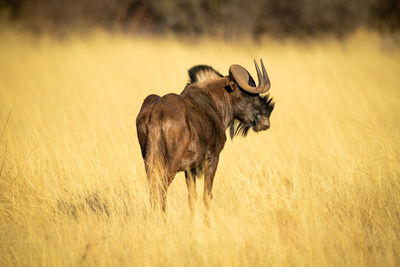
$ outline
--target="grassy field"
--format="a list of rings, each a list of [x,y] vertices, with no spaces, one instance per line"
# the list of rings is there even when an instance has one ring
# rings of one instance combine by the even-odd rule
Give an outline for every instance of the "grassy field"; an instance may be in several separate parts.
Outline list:
[[[230,43],[209,40],[179,41],[172,38],[138,38],[99,32],[88,35],[58,39],[46,36],[37,39],[14,31],[4,30],[0,32],[0,266],[195,266],[200,265],[223,266],[400,266],[400,45],[367,32],[360,32],[346,40],[290,41],[282,42],[266,39],[259,43]],[[264,59],[272,84],[271,93],[277,104],[271,118],[271,130],[228,141],[222,153],[214,184],[210,229],[203,224],[203,205],[199,198],[195,225],[190,225],[186,185],[182,174],[178,174],[168,192],[168,209],[165,221],[151,215],[149,208],[146,178],[136,135],[135,119],[144,98],[151,93],[181,92],[187,80],[187,69],[196,64],[209,64],[226,75],[231,64],[243,64],[254,76],[253,57]],[[202,195],[202,179],[196,190]]]

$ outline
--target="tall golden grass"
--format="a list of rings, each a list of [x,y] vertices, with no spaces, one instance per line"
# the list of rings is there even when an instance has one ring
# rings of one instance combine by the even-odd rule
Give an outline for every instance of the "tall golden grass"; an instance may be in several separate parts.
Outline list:
[[[293,41],[264,40],[257,43],[247,41],[232,43],[208,40],[179,41],[172,38],[139,38],[99,32],[88,35],[56,39],[50,36],[32,37],[16,31],[1,30],[0,38],[0,266],[198,266],[400,266],[400,47],[396,43],[371,33],[361,32],[345,40]],[[254,74],[252,58],[264,58],[272,84],[271,93],[277,103],[271,118],[271,130],[228,141],[222,153],[214,184],[210,229],[203,224],[203,202],[197,201],[197,215],[194,225],[190,225],[186,185],[182,174],[177,175],[168,192],[168,206],[165,221],[151,215],[145,174],[136,134],[135,119],[144,98],[151,93],[181,92],[187,80],[186,70],[197,63],[210,64],[225,75],[232,63],[240,63]],[[203,184],[201,179],[196,188],[201,197]]]

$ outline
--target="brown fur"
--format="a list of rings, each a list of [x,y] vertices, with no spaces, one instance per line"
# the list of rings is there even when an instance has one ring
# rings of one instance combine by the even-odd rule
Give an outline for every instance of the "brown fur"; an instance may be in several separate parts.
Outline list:
[[[252,95],[242,91],[232,77],[226,76],[208,75],[213,78],[209,80],[200,79],[187,85],[181,94],[168,94],[162,97],[155,95],[151,95],[146,98],[137,117],[137,127],[138,137],[150,186],[150,194],[153,207],[160,207],[164,212],[166,207],[166,193],[177,172],[184,171],[188,188],[191,214],[194,214],[194,202],[197,195],[195,189],[196,176],[200,171],[204,171],[204,204],[208,209],[212,195],[212,187],[215,173],[218,163],[220,153],[226,141],[225,130],[236,120],[257,130],[265,130],[265,125],[257,125],[256,115],[260,116],[261,109],[257,110],[263,100],[259,95]],[[196,77],[204,77],[203,74]]]

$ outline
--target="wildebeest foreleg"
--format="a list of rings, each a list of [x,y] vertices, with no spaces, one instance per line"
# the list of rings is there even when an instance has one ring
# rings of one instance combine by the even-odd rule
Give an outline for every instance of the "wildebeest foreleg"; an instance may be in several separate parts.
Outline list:
[[[204,174],[204,186],[203,199],[206,210],[205,215],[205,222],[208,226],[209,224],[209,215],[208,213],[210,209],[210,206],[212,198],[212,190],[213,182],[219,159],[219,156],[215,156],[210,158],[206,160],[204,168],[205,173]]]
[[[190,217],[192,223],[194,221],[195,213],[195,204],[197,199],[196,184],[196,175],[195,171],[191,170],[187,170],[186,172],[185,170],[185,176],[186,182],[188,189],[188,199],[190,211]]]

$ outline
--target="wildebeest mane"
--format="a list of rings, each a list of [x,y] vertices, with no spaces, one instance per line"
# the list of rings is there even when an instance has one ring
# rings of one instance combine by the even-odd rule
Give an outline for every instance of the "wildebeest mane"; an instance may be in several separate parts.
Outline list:
[[[268,115],[270,115],[273,110],[275,106],[275,101],[274,103],[272,96],[271,98],[269,94],[263,96],[261,96],[263,104],[264,102],[266,106],[266,108],[269,113]]]
[[[220,73],[210,66],[208,65],[198,65],[194,66],[188,70],[189,80],[190,78],[189,84],[191,84],[202,81],[214,80],[224,76],[220,74]]]

